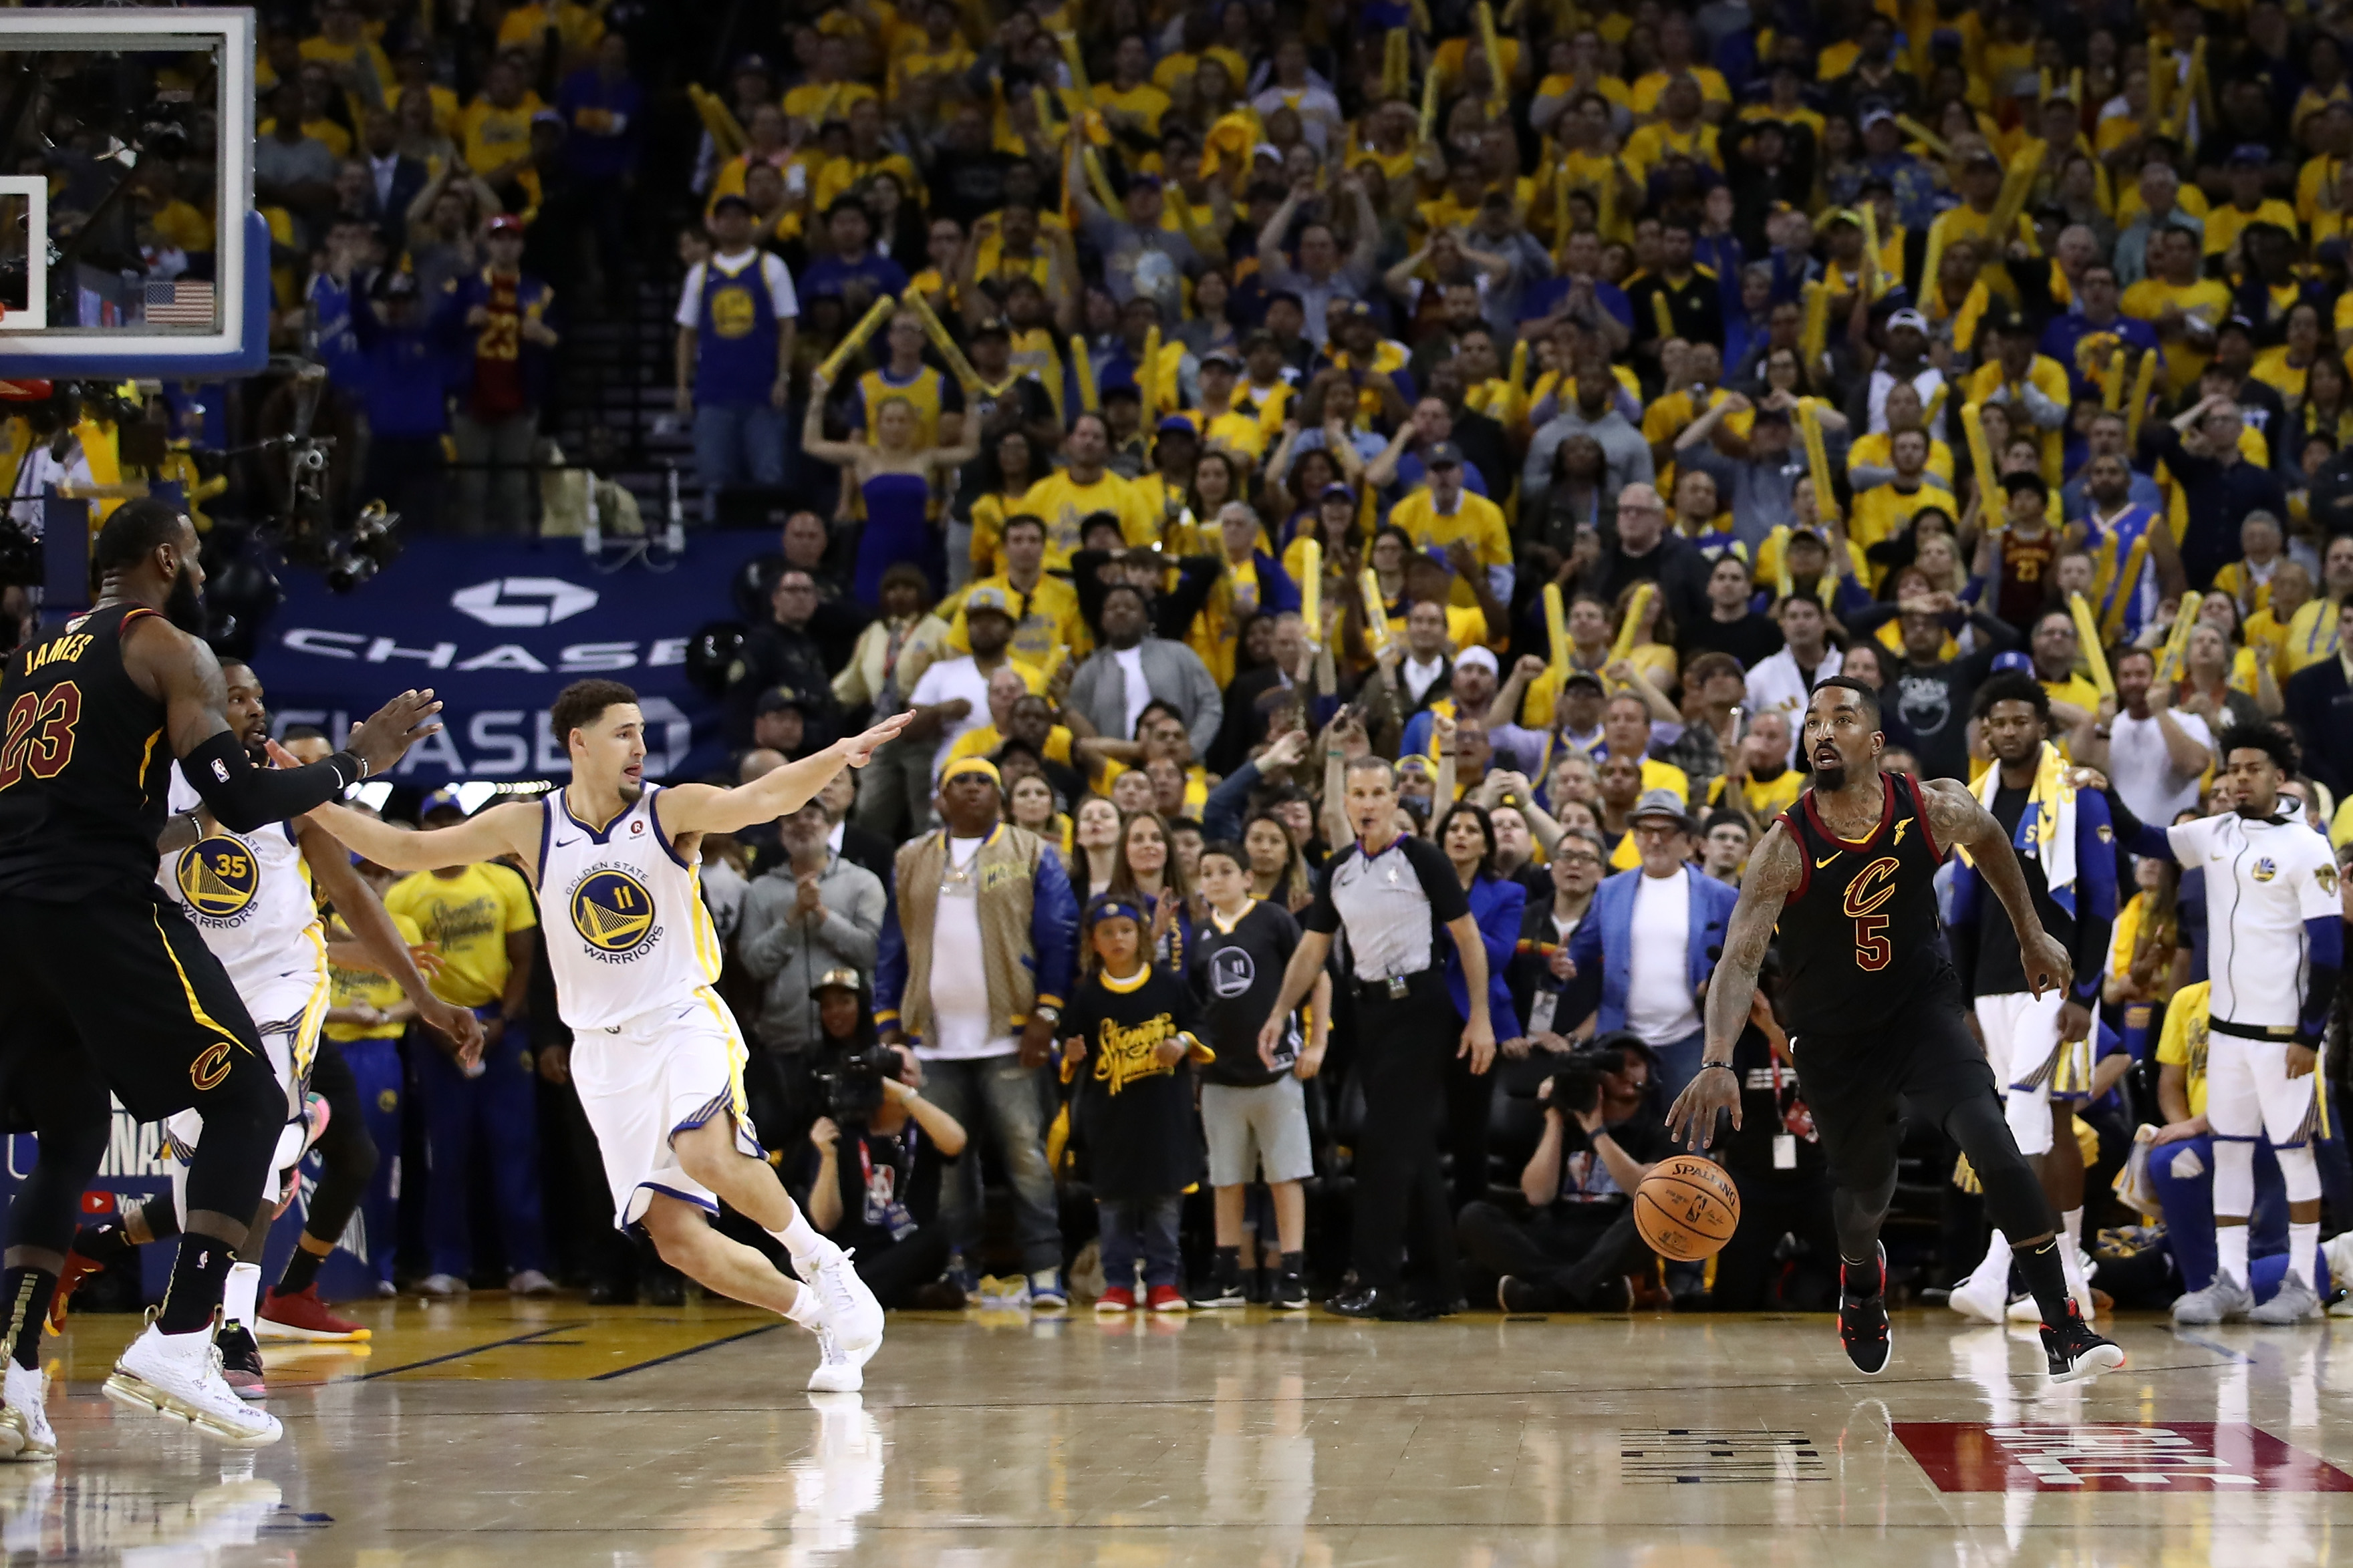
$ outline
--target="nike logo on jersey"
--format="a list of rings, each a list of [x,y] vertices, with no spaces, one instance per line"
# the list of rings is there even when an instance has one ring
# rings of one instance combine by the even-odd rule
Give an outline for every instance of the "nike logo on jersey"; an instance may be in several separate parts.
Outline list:
[[[1813,862],[1815,868],[1823,868],[1839,858],[1840,852],[1835,851],[1831,855]]]
[[[555,838],[553,845],[556,847],[568,847],[585,842],[585,838],[577,837],[570,838]]]

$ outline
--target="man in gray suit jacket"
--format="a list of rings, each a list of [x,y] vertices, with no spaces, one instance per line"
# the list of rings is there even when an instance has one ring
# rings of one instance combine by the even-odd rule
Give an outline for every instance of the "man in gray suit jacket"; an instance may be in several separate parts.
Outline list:
[[[1223,717],[1223,698],[1201,658],[1184,644],[1147,635],[1148,611],[1141,591],[1123,583],[1106,590],[1100,615],[1103,643],[1075,671],[1066,705],[1084,716],[1101,736],[1120,740],[1134,739],[1135,722],[1146,704],[1156,700],[1175,709],[1186,723],[1196,756],[1206,754],[1217,737]]]

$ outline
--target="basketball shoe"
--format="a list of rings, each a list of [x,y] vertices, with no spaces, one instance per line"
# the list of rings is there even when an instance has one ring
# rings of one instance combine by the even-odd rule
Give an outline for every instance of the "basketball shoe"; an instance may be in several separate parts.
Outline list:
[[[55,1460],[57,1454],[56,1436],[45,1413],[47,1377],[42,1370],[22,1368],[11,1357],[6,1361],[4,1404],[0,1404],[0,1457],[17,1462],[27,1463]]]
[[[857,1274],[851,1260],[853,1252],[835,1247],[826,1256],[808,1258],[815,1278],[809,1281],[824,1304],[828,1323],[845,1349],[871,1351],[881,1340],[884,1327],[882,1309],[871,1289]]]
[[[2126,1358],[2124,1350],[2095,1332],[2071,1300],[2066,1321],[2055,1328],[2046,1324],[2041,1330],[2051,1379],[2057,1384],[2088,1380],[2125,1366]]]
[[[223,1379],[221,1353],[214,1340],[214,1325],[194,1332],[166,1335],[160,1331],[152,1309],[145,1329],[122,1353],[102,1388],[106,1397],[121,1405],[151,1411],[233,1445],[259,1446],[276,1442],[283,1433],[280,1421],[267,1413],[246,1405]]]
[[[1877,1246],[1871,1269],[1870,1294],[1858,1297],[1849,1282],[1849,1271],[1864,1267],[1841,1262],[1839,1326],[1841,1341],[1853,1364],[1866,1375],[1875,1375],[1886,1367],[1892,1349],[1889,1320],[1884,1299],[1885,1260],[1883,1246]]]
[[[334,1314],[320,1300],[315,1282],[300,1291],[288,1293],[274,1286],[267,1292],[258,1310],[255,1330],[259,1339],[269,1342],[363,1342],[371,1339],[372,1330]]]
[[[862,1386],[862,1367],[879,1348],[880,1339],[856,1351],[846,1349],[829,1324],[820,1324],[815,1331],[820,1352],[820,1365],[811,1373],[806,1387],[812,1393],[857,1393]]]

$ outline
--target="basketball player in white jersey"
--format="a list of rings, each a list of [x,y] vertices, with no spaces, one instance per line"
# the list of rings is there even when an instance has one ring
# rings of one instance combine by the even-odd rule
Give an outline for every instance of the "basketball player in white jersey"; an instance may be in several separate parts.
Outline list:
[[[807,1386],[824,1392],[854,1392],[882,1335],[882,1310],[841,1250],[809,1226],[766,1161],[751,1130],[741,1074],[747,1050],[728,1008],[713,990],[723,954],[698,888],[701,837],[773,821],[798,810],[845,766],[861,766],[909,721],[905,713],[733,790],[696,783],[667,788],[643,783],[645,722],[631,689],[609,680],[582,680],[558,694],[550,720],[574,770],[568,785],[538,800],[498,805],[455,826],[411,834],[332,804],[310,817],[365,858],[396,871],[423,871],[512,856],[536,886],[562,1019],[573,1031],[571,1074],[597,1141],[621,1227],[643,1222],[664,1260],[713,1291],[778,1312],[818,1333],[822,1361]],[[723,1198],[783,1245],[807,1288],[776,1270],[760,1252],[726,1238],[708,1223]]]
[[[450,1037],[469,1060],[481,1050],[481,1026],[470,1011],[444,1003],[432,994],[395,924],[339,843],[317,826],[299,821],[270,823],[243,835],[231,831],[203,809],[201,798],[174,763],[168,799],[172,816],[159,839],[158,888],[180,905],[225,970],[254,1021],[287,1100],[288,1120],[254,1218],[262,1236],[288,1200],[301,1160],[323,1126],[324,1105],[306,1111],[306,1089],[328,1004],[326,944],[318,895],[335,906],[371,960],[399,984],[427,1025]],[[134,1247],[177,1235],[185,1217],[185,1174],[202,1135],[203,1116],[191,1109],[165,1121],[165,1148],[174,1157],[173,1193],[79,1233],[52,1301],[51,1322],[61,1325],[70,1294],[89,1273],[127,1258]],[[227,1382],[249,1399],[265,1392],[256,1337],[259,1247],[231,1267],[218,1336]],[[249,667],[232,660],[222,665],[227,722],[259,763],[269,730],[263,688]]]

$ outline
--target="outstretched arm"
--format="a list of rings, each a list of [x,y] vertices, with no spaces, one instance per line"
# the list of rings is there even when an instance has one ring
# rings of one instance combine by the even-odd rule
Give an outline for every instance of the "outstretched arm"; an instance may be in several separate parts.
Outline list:
[[[2043,928],[2033,907],[2032,897],[2006,831],[1961,783],[1952,780],[1933,780],[1921,785],[1929,826],[1942,845],[1967,849],[1984,880],[2004,905],[2018,938],[2023,969],[2031,992],[2037,996],[2055,987],[2064,991],[2071,980],[2072,963],[2064,946]]]
[[[320,805],[305,818],[366,859],[394,871],[409,872],[472,865],[512,854],[527,868],[536,866],[543,807],[535,803],[519,801],[501,805],[446,828],[413,832],[334,803]],[[360,934],[357,921],[352,921],[355,934]]]
[[[813,370],[810,374],[810,398],[803,426],[802,449],[808,455],[838,467],[855,465],[863,448],[857,443],[828,441],[823,435],[826,397],[831,383],[820,371]]]
[[[1729,1111],[1735,1130],[1740,1126],[1740,1084],[1730,1065],[1735,1046],[1751,1016],[1757,983],[1780,911],[1802,875],[1802,849],[1777,820],[1751,857],[1736,907],[1728,921],[1722,956],[1712,976],[1705,1005],[1705,1041],[1702,1068],[1672,1105],[1667,1121],[1671,1137],[1704,1150],[1714,1138],[1719,1111]]]
[[[879,746],[905,729],[913,715],[902,712],[860,734],[839,741],[809,757],[785,764],[752,783],[727,789],[692,783],[664,790],[660,806],[663,828],[673,837],[709,832],[733,832],[798,811],[846,766],[863,767]]]
[[[334,908],[375,967],[396,983],[422,1022],[448,1042],[459,1062],[470,1067],[480,1057],[483,1043],[482,1025],[471,1010],[445,1002],[432,993],[416,965],[410,948],[372,888],[356,873],[344,848],[321,826],[306,819],[296,827],[298,845],[322,894]]]

